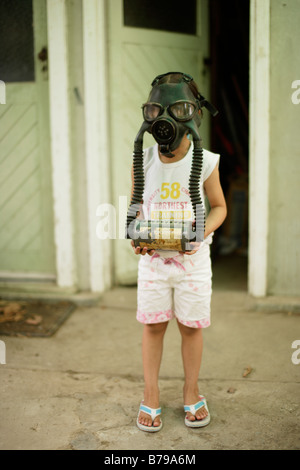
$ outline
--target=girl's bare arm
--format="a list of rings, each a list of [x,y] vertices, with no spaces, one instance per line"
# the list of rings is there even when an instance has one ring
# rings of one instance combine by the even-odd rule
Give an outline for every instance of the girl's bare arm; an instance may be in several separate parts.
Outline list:
[[[210,205],[211,209],[208,216],[206,220],[205,233],[205,238],[211,233],[221,226],[227,215],[227,210],[226,203],[223,192],[220,182],[218,166],[216,166],[213,171],[204,184],[204,188],[208,198]]]

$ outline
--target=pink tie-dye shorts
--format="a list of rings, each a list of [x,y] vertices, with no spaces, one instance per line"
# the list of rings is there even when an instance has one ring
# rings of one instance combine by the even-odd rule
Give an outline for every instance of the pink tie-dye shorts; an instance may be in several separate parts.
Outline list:
[[[175,317],[180,323],[193,328],[204,328],[210,326],[210,308],[212,288],[212,277],[210,253],[210,246],[203,242],[199,249],[194,255],[183,255],[179,254],[173,258],[162,258],[157,252],[151,257],[147,254],[140,259],[138,273],[138,290],[137,321],[146,324],[165,322]]]

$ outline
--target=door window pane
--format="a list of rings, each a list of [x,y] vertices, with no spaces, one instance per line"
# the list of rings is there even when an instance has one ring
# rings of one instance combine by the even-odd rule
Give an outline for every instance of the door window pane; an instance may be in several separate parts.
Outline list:
[[[173,0],[123,0],[124,18],[124,25],[126,26],[150,29],[167,31],[187,34],[196,35],[196,0],[187,0],[183,1]]]
[[[0,0],[0,80],[7,82],[20,82],[33,81],[35,77],[34,70],[34,46],[33,23],[33,15],[32,0]]]

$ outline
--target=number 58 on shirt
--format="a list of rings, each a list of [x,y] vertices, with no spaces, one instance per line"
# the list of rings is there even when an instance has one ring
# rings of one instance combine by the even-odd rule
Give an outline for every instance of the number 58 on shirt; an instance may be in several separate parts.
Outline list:
[[[175,182],[170,185],[170,183],[166,182],[164,183],[162,183],[161,190],[161,196],[159,196],[163,199],[166,199],[170,197],[173,199],[176,199],[180,197],[180,183],[176,182]]]

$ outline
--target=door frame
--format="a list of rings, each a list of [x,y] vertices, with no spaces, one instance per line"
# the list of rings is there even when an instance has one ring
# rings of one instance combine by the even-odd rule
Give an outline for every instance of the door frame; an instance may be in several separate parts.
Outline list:
[[[99,240],[96,235],[98,205],[109,202],[110,180],[108,173],[109,165],[108,130],[107,125],[107,110],[108,91],[106,75],[107,71],[106,54],[107,47],[105,22],[106,14],[106,0],[82,0],[84,99],[83,97],[85,123],[82,132],[85,137],[85,152],[84,157],[86,169],[87,218],[89,287],[92,292],[102,292],[111,286],[111,271],[110,240]],[[48,24],[49,73],[50,121],[53,191],[54,201],[54,226],[56,250],[57,286],[65,288],[76,287],[78,283],[75,240],[74,187],[71,148],[71,124],[69,62],[68,53],[68,19],[67,0],[47,0]]]
[[[110,153],[108,123],[108,98],[109,100],[107,61],[106,4],[106,0],[83,0],[83,51],[85,115],[85,158],[86,164],[87,186],[88,234],[90,288],[92,292],[103,292],[112,285],[112,244],[109,238],[99,240],[96,235],[97,216],[101,214],[101,205],[109,203],[111,199],[110,192],[111,187],[110,166]]]
[[[270,111],[269,107],[270,97],[270,0],[251,0],[250,7],[250,98],[249,102],[250,112],[249,144],[250,148],[249,171],[249,253],[248,276],[248,287],[249,293],[257,297],[267,295],[268,243],[269,221],[269,170],[270,148]]]
[[[49,61],[49,95],[50,129],[52,172],[54,223],[54,234],[56,253],[57,286],[62,287],[71,287],[77,284],[76,271],[76,261],[74,247],[74,223],[72,211],[72,173],[70,145],[70,124],[69,99],[68,46],[67,39],[67,9],[65,0],[47,0],[48,51]]]

